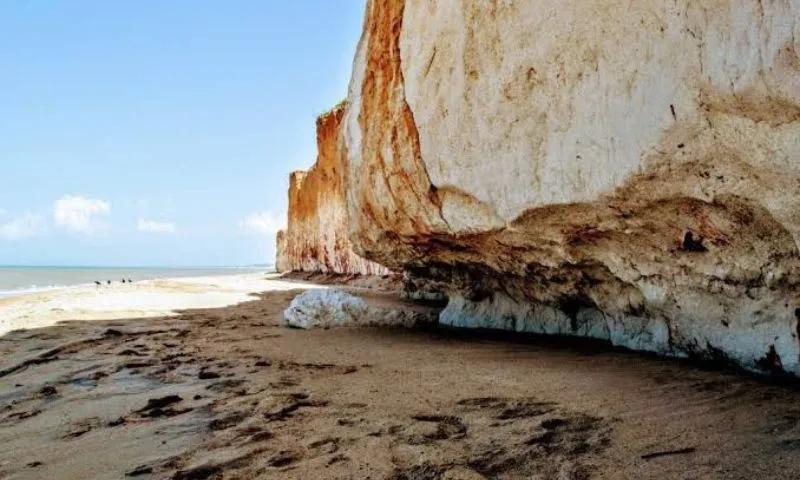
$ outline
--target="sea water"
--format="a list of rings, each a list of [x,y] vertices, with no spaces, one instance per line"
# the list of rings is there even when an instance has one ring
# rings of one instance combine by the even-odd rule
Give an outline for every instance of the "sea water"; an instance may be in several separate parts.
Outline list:
[[[116,284],[126,280],[137,281],[164,278],[177,278],[231,275],[264,272],[271,272],[273,268],[264,266],[254,267],[93,267],[71,266],[67,267],[35,266],[0,266],[0,297],[4,297],[59,288],[92,284],[97,281],[105,284],[109,281]]]

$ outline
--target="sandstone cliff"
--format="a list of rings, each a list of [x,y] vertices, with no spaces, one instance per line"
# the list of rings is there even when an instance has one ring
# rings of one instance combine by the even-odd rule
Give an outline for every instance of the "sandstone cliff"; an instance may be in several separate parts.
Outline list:
[[[275,267],[277,272],[286,272],[291,271],[290,261],[288,257],[288,250],[286,240],[286,230],[281,230],[277,232],[276,239],[276,256]]]
[[[543,0],[460,2],[453,0],[370,0],[352,77],[346,118],[347,184],[350,238],[359,254],[392,268],[444,284],[452,299],[440,320],[448,324],[601,338],[626,347],[680,356],[691,355],[735,363],[751,370],[800,374],[800,317],[798,237],[800,233],[800,1],[715,0],[554,2]]]
[[[385,267],[369,261],[355,254],[347,235],[346,189],[344,180],[346,156],[341,129],[342,122],[346,109],[346,103],[317,118],[318,160],[308,172],[294,171],[290,177],[288,221],[288,230],[279,232],[277,238],[277,256],[276,267],[279,272],[298,271],[350,274],[381,275],[390,273]]]

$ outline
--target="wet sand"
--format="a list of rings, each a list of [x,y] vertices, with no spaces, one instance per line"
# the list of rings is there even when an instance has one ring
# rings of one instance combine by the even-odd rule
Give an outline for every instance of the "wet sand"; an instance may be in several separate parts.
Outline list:
[[[339,328],[307,331],[286,329],[281,313],[298,291],[278,281],[255,301],[218,309],[193,310],[166,317],[66,323],[42,329],[12,332],[0,337],[0,478],[29,479],[213,479],[482,479],[800,479],[800,396],[794,387],[768,383],[734,373],[703,369],[690,364],[551,339],[512,341],[505,337],[437,329]],[[427,309],[369,292],[367,300],[400,308]]]

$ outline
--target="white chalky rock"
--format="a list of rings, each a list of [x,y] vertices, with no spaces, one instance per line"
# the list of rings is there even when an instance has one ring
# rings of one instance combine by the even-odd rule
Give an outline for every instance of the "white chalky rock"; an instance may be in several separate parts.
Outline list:
[[[368,308],[366,303],[361,299],[340,290],[324,289],[307,291],[295,297],[284,313],[284,317],[289,327],[307,329],[316,327],[335,326],[360,323],[367,312]]]

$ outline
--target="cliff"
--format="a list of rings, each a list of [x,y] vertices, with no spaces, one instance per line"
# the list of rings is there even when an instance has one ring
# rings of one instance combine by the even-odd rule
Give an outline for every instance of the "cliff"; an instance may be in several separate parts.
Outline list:
[[[278,233],[276,267],[279,272],[295,271],[373,275],[384,275],[390,272],[384,267],[356,255],[347,236],[348,217],[346,207],[345,172],[346,155],[341,128],[342,122],[346,109],[346,103],[317,118],[318,160],[308,172],[297,171],[291,174],[289,190],[288,229]]]
[[[288,255],[286,237],[286,230],[281,230],[277,232],[276,239],[276,256],[275,267],[277,272],[286,272],[291,271],[290,262]]]
[[[452,325],[595,337],[634,349],[731,362],[753,371],[800,373],[800,300],[798,296],[800,203],[800,3],[747,0],[621,2],[617,1],[552,2],[543,0],[464,2],[429,0],[370,0],[352,77],[345,123],[347,212],[338,199],[330,206],[349,218],[350,239],[359,255],[446,287],[451,301],[439,320]],[[314,212],[328,200],[315,199]]]

